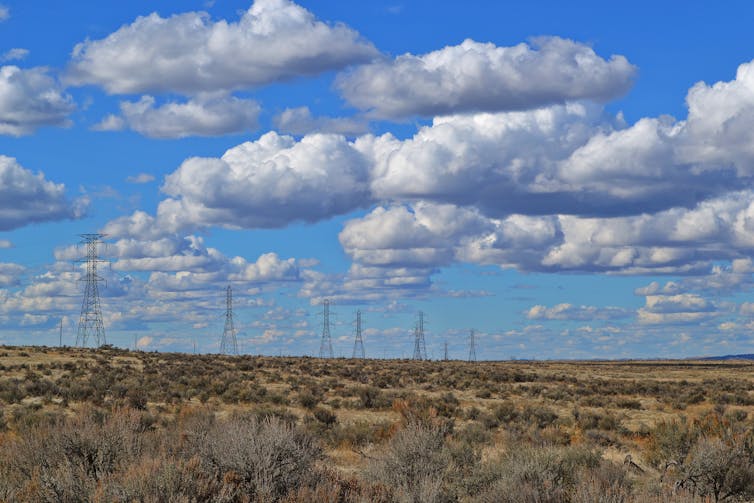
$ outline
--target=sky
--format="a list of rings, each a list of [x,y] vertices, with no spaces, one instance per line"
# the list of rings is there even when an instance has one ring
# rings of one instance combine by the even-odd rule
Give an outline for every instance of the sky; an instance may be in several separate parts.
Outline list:
[[[352,356],[356,309],[363,311],[365,353],[372,358],[411,357],[417,312],[424,312],[428,356],[467,359],[472,328],[479,359],[562,359],[686,357],[754,352],[754,48],[752,2],[625,2],[373,1],[369,2],[258,0],[92,2],[0,2],[0,344],[58,345],[75,343],[84,290],[81,233],[101,233],[102,310],[108,344],[151,351],[218,352],[225,321],[225,288],[231,285],[239,351],[250,354],[319,355],[323,300],[330,299],[334,354]]]

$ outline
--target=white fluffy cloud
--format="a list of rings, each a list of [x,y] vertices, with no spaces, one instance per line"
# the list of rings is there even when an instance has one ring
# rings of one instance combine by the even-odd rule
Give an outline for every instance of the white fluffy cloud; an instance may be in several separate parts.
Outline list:
[[[480,264],[490,264],[530,271],[579,271],[645,274],[684,273],[707,274],[713,261],[732,260],[730,271],[715,267],[705,281],[707,288],[730,289],[745,283],[754,269],[745,257],[754,246],[751,236],[754,230],[754,192],[732,193],[706,201],[690,209],[674,208],[651,215],[604,218],[586,218],[566,215],[544,216],[511,215],[500,219],[486,217],[476,209],[418,201],[411,206],[396,205],[376,208],[365,216],[347,221],[339,237],[344,250],[358,264],[380,267],[414,267],[437,268],[457,261]],[[679,291],[679,284],[662,287],[656,285],[641,289],[641,295]]]
[[[175,272],[151,272],[147,287],[154,291],[171,292],[184,292],[194,290],[206,290],[227,283],[245,285],[276,282],[299,281],[299,268],[296,260],[292,258],[282,260],[276,253],[267,253],[260,256],[255,262],[249,262],[241,257],[226,258],[218,255],[216,264],[206,269],[200,268],[193,270],[179,270]]]
[[[312,133],[325,133],[342,134],[348,136],[353,136],[366,133],[368,130],[368,125],[365,120],[356,118],[318,117],[312,116],[311,112],[308,107],[299,107],[286,109],[275,117],[273,121],[277,130],[280,132],[296,135],[304,135]]]
[[[739,65],[734,81],[718,82],[712,85],[701,82],[697,83],[689,90],[686,100],[689,112],[687,122],[688,136],[679,148],[681,159],[699,166],[699,169],[708,169],[722,164],[735,167],[737,174],[742,177],[754,177],[754,61]]]
[[[271,132],[252,142],[247,142],[230,149],[220,158],[192,158],[185,161],[178,170],[166,177],[162,190],[172,198],[160,202],[157,214],[164,227],[176,229],[200,225],[230,227],[280,227],[295,221],[313,222],[356,209],[369,201],[367,160],[343,137],[332,135],[310,135],[297,142],[292,138]]]
[[[498,47],[490,43],[479,43],[469,39],[457,46],[448,47],[420,56],[409,54],[360,66],[339,77],[337,86],[345,98],[353,105],[377,118],[402,118],[416,115],[431,116],[468,112],[525,110],[568,101],[584,99],[605,101],[625,93],[631,85],[637,69],[622,56],[613,56],[608,60],[601,58],[588,46],[569,40],[556,37],[536,38],[532,46],[523,43],[512,47]]]
[[[14,286],[19,284],[21,275],[25,271],[25,267],[19,264],[9,263],[0,263],[0,287],[5,287]]]
[[[231,274],[230,279],[248,282],[260,282],[273,281],[296,280],[299,278],[299,270],[295,259],[292,258],[281,260],[276,253],[267,253],[260,256],[256,262],[250,263],[239,257],[232,259],[231,266],[238,271]]]
[[[10,61],[21,60],[25,59],[28,55],[30,51],[28,49],[20,48],[12,48],[7,51],[0,56],[0,61],[6,62]]]
[[[113,131],[129,128],[145,136],[153,138],[181,138],[189,136],[217,136],[226,134],[246,132],[256,129],[260,108],[256,101],[226,96],[204,96],[181,103],[173,102],[155,106],[155,99],[150,96],[143,96],[139,101],[133,102],[124,101],[120,103],[121,116],[110,115],[94,126],[94,130]]]
[[[35,174],[24,168],[13,158],[0,155],[0,231],[13,229],[33,223],[81,217],[86,208],[86,201],[82,199],[72,202],[66,198],[64,185],[48,181],[42,173]]]
[[[286,79],[342,68],[351,64],[367,61],[376,56],[377,50],[355,31],[341,24],[330,25],[316,19],[314,15],[302,7],[288,0],[256,0],[237,22],[212,21],[207,13],[191,12],[164,18],[155,13],[139,18],[101,40],[87,40],[76,45],[68,73],[68,81],[76,85],[90,84],[102,85],[109,93],[136,93],[175,92],[190,94],[201,92],[255,87]]]
[[[638,310],[638,318],[640,323],[647,324],[694,323],[717,317],[721,314],[718,307],[710,301],[698,295],[689,293],[673,295],[646,295],[646,305]]]
[[[15,66],[9,65],[0,67],[0,134],[19,136],[32,133],[38,128],[44,126],[64,126],[69,123],[68,116],[75,108],[71,97],[65,93],[57,82],[48,73],[46,68],[21,69]]]
[[[419,202],[410,207],[402,206],[378,207],[364,217],[347,221],[339,237],[345,251],[360,267],[405,268],[423,268],[423,274],[431,273],[435,268],[459,261],[483,264],[492,264],[529,270],[542,268],[541,259],[554,246],[563,240],[556,220],[550,217],[531,217],[520,215],[512,215],[502,220],[486,218],[476,210],[448,205]]]
[[[283,226],[293,221],[317,221],[378,202],[425,201],[479,210],[485,217],[499,219],[548,216],[569,228],[572,237],[543,264],[547,267],[562,264],[577,267],[596,260],[601,269],[617,269],[629,265],[682,263],[688,259],[693,236],[719,228],[707,204],[733,204],[727,200],[741,199],[752,181],[749,166],[754,160],[747,149],[711,136],[710,142],[698,132],[727,123],[737,136],[754,130],[738,123],[746,118],[699,113],[711,100],[700,89],[745,106],[749,93],[754,97],[754,79],[748,80],[750,63],[740,67],[736,82],[708,87],[697,85],[689,95],[691,113],[687,121],[647,118],[627,127],[620,118],[609,118],[597,104],[573,103],[519,112],[484,113],[441,117],[403,141],[391,135],[365,135],[350,141],[339,135],[308,134],[299,141],[273,132],[228,150],[221,158],[189,159],[167,179],[163,189],[170,197],[159,207],[158,219],[173,222],[173,227],[217,226],[250,228]],[[607,234],[620,227],[627,228],[638,240],[617,242],[614,248],[601,251],[580,245],[582,234]],[[648,238],[654,248],[635,251],[631,246],[642,246],[652,232],[663,239]],[[670,241],[687,243],[682,247],[666,244]],[[668,224],[676,227],[668,234]],[[746,239],[740,231],[737,239]]]
[[[749,254],[754,245],[751,235],[754,230],[754,191],[742,191],[727,194],[702,202],[691,208],[673,208],[653,214],[615,218],[581,218],[560,215],[559,219],[564,236],[564,242],[549,253],[542,262],[546,265],[587,270],[610,270],[641,273],[646,272],[709,272],[709,262],[715,260],[733,260],[737,269],[743,268],[743,263],[737,260]]]
[[[633,312],[624,308],[618,307],[576,306],[568,303],[563,303],[551,307],[547,307],[543,305],[535,305],[526,312],[527,319],[538,320],[577,320],[581,321],[588,320],[608,320],[628,317],[633,315]]]

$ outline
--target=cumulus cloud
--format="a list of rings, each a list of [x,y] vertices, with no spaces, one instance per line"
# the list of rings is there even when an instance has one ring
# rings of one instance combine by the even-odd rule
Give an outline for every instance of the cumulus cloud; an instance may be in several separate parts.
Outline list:
[[[367,160],[343,137],[332,135],[310,135],[297,142],[291,137],[271,132],[252,142],[247,142],[230,149],[220,158],[189,158],[177,170],[166,177],[162,190],[171,197],[161,202],[157,214],[164,227],[176,229],[200,225],[243,228],[284,226],[294,221],[314,222],[347,212],[362,206],[369,200]]]
[[[304,135],[312,133],[327,133],[340,134],[348,136],[354,136],[368,132],[368,124],[364,119],[341,117],[343,118],[331,117],[313,117],[308,107],[299,107],[297,108],[288,108],[276,116],[273,120],[275,127],[279,132],[297,135]]]
[[[633,311],[624,308],[618,307],[577,306],[567,303],[563,303],[551,307],[547,307],[543,305],[535,305],[526,312],[527,319],[538,320],[607,320],[630,317],[634,315]]]
[[[568,101],[585,99],[605,101],[625,93],[631,85],[637,69],[622,56],[613,56],[608,60],[601,58],[588,46],[569,40],[556,37],[534,39],[533,45],[521,44],[511,47],[498,47],[491,43],[480,43],[470,40],[420,56],[406,54],[391,60],[383,60],[360,66],[339,77],[337,86],[348,102],[376,118],[403,118],[416,115],[431,116],[469,112],[525,110]]]
[[[708,272],[712,260],[734,260],[737,273],[733,274],[717,274],[714,285],[720,282],[740,281],[746,263],[737,261],[747,255],[754,246],[751,233],[754,228],[754,192],[748,190],[730,193],[704,201],[691,208],[674,208],[653,214],[615,218],[590,219],[565,216],[559,218],[564,235],[564,243],[551,251],[545,259],[543,264],[609,270],[622,270],[632,272],[693,272],[697,274]]]
[[[489,228],[488,222],[474,211],[462,209],[447,205],[436,205],[424,203],[419,203],[412,208],[402,206],[378,207],[364,217],[348,221],[339,235],[340,241],[345,251],[354,261],[371,266],[383,266],[387,265],[399,267],[412,266],[435,267],[448,264],[453,260],[455,253],[454,248],[465,238],[475,236]]]
[[[91,127],[92,130],[97,131],[122,131],[127,127],[126,122],[123,117],[112,114],[110,114],[105,117],[99,122]]]
[[[661,287],[658,283],[637,290],[636,294],[672,293],[691,288],[704,288],[731,289],[751,283],[751,262],[743,258],[752,248],[749,212],[754,211],[754,196],[737,193],[706,201],[693,208],[675,208],[655,214],[614,218],[585,218],[566,215],[546,216],[510,215],[504,218],[490,218],[473,208],[419,201],[410,205],[379,206],[364,216],[347,221],[339,237],[344,250],[356,263],[379,267],[421,267],[436,268],[455,262],[490,264],[527,271],[578,271],[644,274],[704,274],[713,271],[702,281],[684,280],[687,286],[672,283]],[[731,260],[731,267],[712,266],[712,261]]]
[[[640,323],[649,324],[694,323],[720,315],[719,308],[709,300],[695,294],[686,293],[674,295],[646,295],[646,305],[638,310],[638,318]]]
[[[28,49],[20,48],[13,48],[3,53],[0,57],[0,61],[5,62],[25,59],[28,55],[30,51]]]
[[[712,86],[700,81],[689,90],[686,100],[689,112],[687,122],[688,136],[679,148],[681,157],[706,169],[722,164],[734,166],[738,175],[742,177],[754,175],[754,90],[754,61],[739,65],[734,81],[718,82]]]
[[[181,103],[172,102],[157,106],[153,97],[144,95],[139,101],[133,102],[125,101],[120,104],[121,116],[109,115],[92,129],[103,131],[116,131],[129,128],[147,137],[165,139],[192,136],[217,136],[254,130],[258,127],[259,106],[255,101],[226,96],[204,96]]]
[[[155,13],[139,18],[103,39],[83,41],[75,46],[68,71],[68,81],[75,85],[92,84],[102,85],[109,93],[135,93],[178,92],[184,94],[255,87],[303,75],[311,75],[370,60],[377,55],[376,49],[355,31],[342,24],[328,24],[316,19],[312,13],[288,0],[256,0],[237,22],[212,21],[207,13],[191,12],[164,18]]]
[[[674,247],[671,242],[711,241],[716,230],[724,229],[714,215],[717,206],[735,206],[747,199],[751,182],[746,163],[752,160],[746,150],[725,149],[707,141],[707,147],[728,156],[713,162],[700,154],[694,158],[691,146],[704,144],[697,133],[703,121],[722,124],[695,111],[686,121],[647,118],[627,127],[619,117],[608,117],[598,104],[570,103],[533,110],[438,117],[411,137],[400,141],[392,135],[365,135],[348,142],[342,135],[309,134],[297,141],[273,132],[228,150],[221,158],[189,159],[167,179],[163,189],[171,198],[161,203],[157,216],[180,225],[220,225],[228,227],[276,227],[298,220],[313,222],[379,202],[425,201],[479,210],[487,218],[498,219],[549,216],[551,226],[567,227],[571,237],[546,260],[545,266],[567,264],[576,268],[597,258],[602,269],[665,263],[670,266],[704,258],[687,245]],[[580,236],[598,233],[604,241],[611,234],[635,237],[634,241],[617,239],[603,253],[581,242]],[[740,69],[736,86],[711,86],[735,102],[748,84],[748,63]],[[688,100],[694,110],[700,107],[700,91],[693,91]],[[651,249],[635,250],[650,241]],[[735,233],[742,244],[746,233]],[[311,152],[309,162],[302,157],[303,152]],[[741,134],[754,129],[741,127]]]
[[[0,239],[0,249],[6,249],[11,248],[13,247],[13,243],[9,240],[4,239]]]
[[[139,174],[127,177],[126,180],[128,183],[139,184],[144,184],[149,183],[155,180],[155,176],[151,174],[145,173],[139,173]]]
[[[534,215],[561,214],[608,217],[653,212],[677,206],[692,206],[704,200],[750,184],[750,179],[739,177],[728,162],[701,169],[690,169],[689,160],[681,158],[680,148],[688,142],[688,126],[671,120],[645,119],[630,127],[624,127],[617,121],[606,121],[599,108],[583,104],[570,104],[531,111],[436,118],[431,126],[423,127],[411,138],[399,141],[389,136],[365,137],[356,141],[374,162],[372,189],[377,198],[426,199],[478,207],[491,217],[514,213]]]
[[[417,267],[366,267],[354,263],[346,274],[326,274],[318,271],[308,270],[302,271],[303,283],[298,295],[308,299],[312,305],[320,304],[325,298],[341,304],[384,302],[389,302],[401,299],[426,297],[432,285],[430,279],[433,269]]]
[[[275,253],[263,253],[256,261],[250,262],[241,256],[229,257],[216,248],[207,246],[203,236],[181,234],[161,227],[159,220],[142,211],[136,211],[131,215],[118,218],[107,223],[101,231],[108,236],[107,256],[114,260],[112,268],[121,271],[151,271],[149,286],[161,285],[171,290],[189,290],[230,281],[245,284],[290,281],[300,280],[300,268],[310,266],[313,261],[307,260],[298,261],[294,258],[282,259]],[[73,260],[80,252],[74,246],[55,249],[56,260]]]
[[[48,73],[47,68],[40,68],[22,69],[15,66],[10,65],[0,67],[0,134],[19,136],[30,134],[40,127],[45,126],[64,126],[69,124],[68,116],[75,108],[72,99]]]
[[[0,290],[0,313],[19,317],[25,313],[44,314],[49,314],[75,311],[75,309],[80,308],[80,293],[77,280],[79,276],[78,271],[72,271],[67,263],[65,269],[54,267],[43,273],[30,278],[30,283],[19,290],[11,293],[7,290]],[[15,274],[21,274],[22,271],[15,270]]]
[[[0,287],[6,287],[15,286],[20,283],[20,278],[25,269],[22,265],[11,263],[0,263]]]
[[[345,251],[355,262],[369,266],[388,267],[418,267],[435,268],[459,261],[482,264],[492,264],[523,269],[540,269],[542,257],[552,248],[562,242],[562,235],[557,220],[550,217],[531,217],[523,215],[512,215],[503,219],[491,219],[484,216],[477,210],[449,205],[424,202],[418,202],[410,206],[378,207],[363,217],[349,220],[338,237]]]
[[[281,260],[276,253],[267,253],[262,255],[253,263],[247,263],[244,258],[238,257],[234,258],[231,262],[232,267],[238,271],[230,275],[230,280],[238,280],[248,282],[259,282],[274,281],[295,280],[299,279],[299,270],[296,264],[296,260],[292,258]]]
[[[75,201],[68,200],[65,195],[65,189],[63,184],[57,184],[46,179],[42,173],[35,174],[21,166],[13,157],[0,156],[0,231],[6,231],[33,223],[81,217],[86,209],[86,201],[82,199]]]
[[[10,11],[8,7],[4,5],[0,5],[0,22],[7,20],[10,16]]]
[[[128,238],[136,238],[144,240],[156,240],[165,236],[166,232],[158,225],[154,217],[143,211],[136,211],[130,215],[119,217],[106,223],[101,231],[109,237],[117,239]]]

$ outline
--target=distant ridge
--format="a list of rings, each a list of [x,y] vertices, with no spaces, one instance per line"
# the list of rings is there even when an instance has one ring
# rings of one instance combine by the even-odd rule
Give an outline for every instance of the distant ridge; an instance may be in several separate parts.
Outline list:
[[[699,358],[701,360],[754,360],[754,354],[736,354],[738,355],[733,355],[715,356]]]

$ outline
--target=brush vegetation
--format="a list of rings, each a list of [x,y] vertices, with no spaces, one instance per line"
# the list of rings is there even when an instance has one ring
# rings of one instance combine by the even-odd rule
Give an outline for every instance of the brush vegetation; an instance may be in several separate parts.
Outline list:
[[[0,502],[36,502],[459,502],[574,503],[752,501],[754,494],[754,367],[750,362],[436,362],[258,357],[131,352],[106,346],[97,350],[35,347],[0,347]]]

